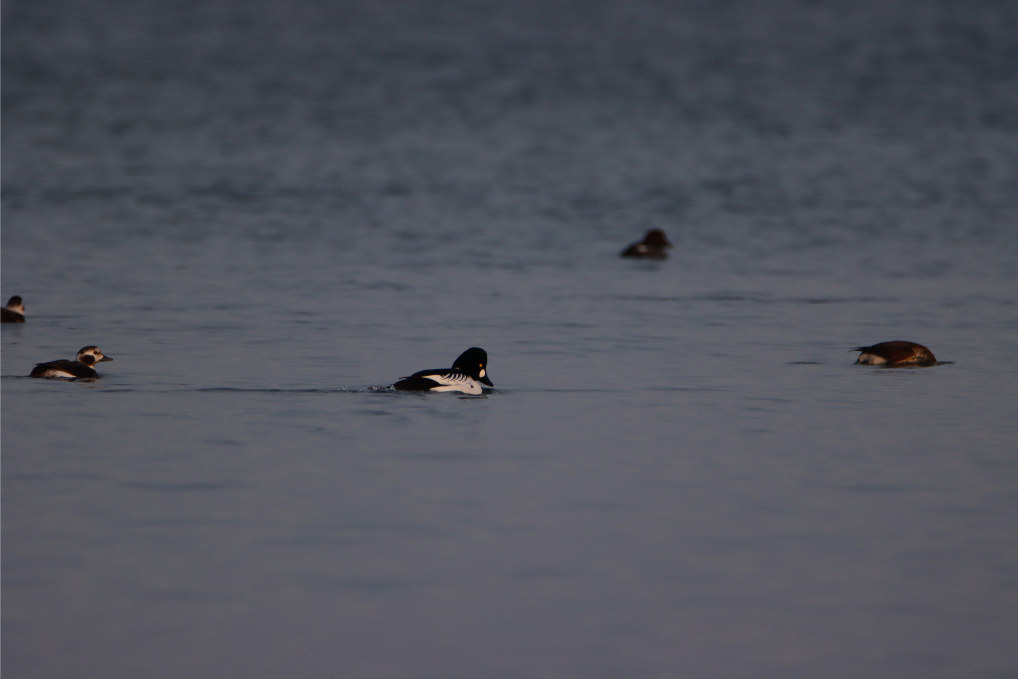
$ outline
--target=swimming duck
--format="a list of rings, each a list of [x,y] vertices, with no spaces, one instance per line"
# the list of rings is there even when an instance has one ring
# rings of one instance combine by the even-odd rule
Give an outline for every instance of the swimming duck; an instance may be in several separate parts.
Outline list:
[[[931,366],[937,364],[937,360],[931,351],[923,345],[906,341],[891,341],[876,344],[871,346],[855,348],[849,351],[858,351],[862,352],[855,363],[869,365],[882,365],[886,366],[899,365]]]
[[[663,231],[659,229],[651,229],[645,235],[642,241],[630,245],[620,253],[620,257],[629,258],[662,259],[667,259],[668,256],[666,248],[672,248],[673,244],[669,242]]]
[[[91,345],[83,348],[77,353],[75,361],[61,360],[37,364],[30,373],[30,377],[45,378],[55,377],[68,378],[97,378],[98,374],[93,366],[99,362],[112,361],[113,359],[105,356],[97,346]]]
[[[392,385],[395,390],[439,392],[459,392],[475,395],[482,394],[482,384],[491,387],[495,386],[486,375],[487,353],[481,348],[473,347],[462,353],[454,362],[452,368],[420,371],[402,379]]]
[[[11,297],[4,308],[0,308],[0,322],[5,323],[25,323],[25,311],[21,296],[16,295]]]

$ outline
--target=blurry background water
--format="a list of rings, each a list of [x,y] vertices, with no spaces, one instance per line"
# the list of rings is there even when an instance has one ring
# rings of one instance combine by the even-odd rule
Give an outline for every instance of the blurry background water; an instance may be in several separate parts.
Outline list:
[[[1013,2],[741,0],[613,1],[9,0],[3,4],[3,297],[24,296],[29,321],[3,327],[3,670],[12,677],[917,677],[1018,677],[1018,230],[1018,9]],[[443,367],[470,345],[487,348],[496,392],[480,400],[367,391],[420,369]],[[848,348],[896,338],[925,343],[947,366],[897,371],[854,366]],[[24,379],[30,367],[96,343],[112,358],[94,384]],[[620,261],[618,250],[657,226],[678,246],[664,264]]]

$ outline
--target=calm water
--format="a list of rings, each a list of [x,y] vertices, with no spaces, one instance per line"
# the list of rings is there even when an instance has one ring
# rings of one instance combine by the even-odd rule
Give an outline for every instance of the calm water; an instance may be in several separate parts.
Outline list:
[[[29,322],[2,327],[3,669],[12,677],[672,678],[676,677],[991,678],[1018,677],[1018,146],[1018,13],[1012,3],[857,3],[649,2],[74,2],[12,0],[3,4],[3,297],[24,296]],[[495,391],[482,400],[369,391],[417,370],[444,366],[470,345],[486,348]],[[850,347],[896,339],[922,342],[947,364],[925,370],[854,367]],[[92,384],[24,379],[32,366],[96,343],[112,358]],[[666,263],[622,262],[616,253],[650,227],[662,227],[678,246]]]

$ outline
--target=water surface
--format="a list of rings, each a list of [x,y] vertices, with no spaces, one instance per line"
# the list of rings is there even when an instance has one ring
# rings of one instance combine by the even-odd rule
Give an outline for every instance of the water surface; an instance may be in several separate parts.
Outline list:
[[[1018,445],[1017,23],[1010,5],[900,2],[837,7],[818,3],[313,3],[4,3],[3,297],[24,296],[29,322],[2,327],[4,667],[25,677],[333,676],[358,677],[1011,677],[1018,671]],[[417,370],[446,366],[468,346],[485,347],[495,390],[482,400],[373,391]],[[945,364],[920,370],[853,366],[850,348],[898,338],[927,344]],[[89,343],[113,357],[93,383],[25,379],[34,363],[68,357]],[[649,227],[662,227],[677,246],[665,263],[623,262],[616,254]]]

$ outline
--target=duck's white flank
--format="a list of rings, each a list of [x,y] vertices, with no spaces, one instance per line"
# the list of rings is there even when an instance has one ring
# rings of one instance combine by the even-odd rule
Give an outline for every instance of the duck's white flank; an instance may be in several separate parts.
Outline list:
[[[480,384],[467,375],[463,374],[444,374],[440,375],[429,375],[425,378],[431,380],[441,385],[432,388],[428,391],[435,392],[461,392],[473,395],[478,395],[482,393],[482,388]]]

